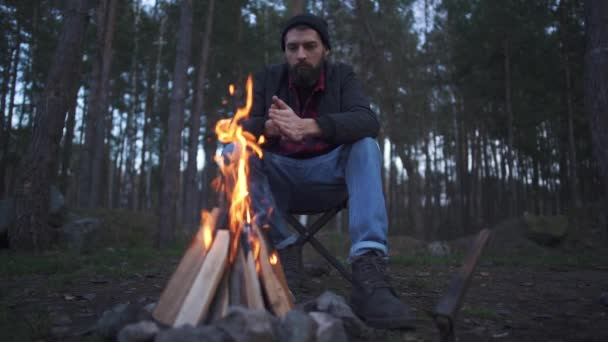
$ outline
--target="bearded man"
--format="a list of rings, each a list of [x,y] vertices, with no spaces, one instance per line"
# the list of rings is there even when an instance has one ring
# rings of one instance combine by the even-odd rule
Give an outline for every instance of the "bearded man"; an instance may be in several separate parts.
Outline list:
[[[353,309],[368,325],[380,328],[395,328],[412,327],[415,317],[412,311],[398,299],[386,276],[388,222],[381,181],[381,155],[376,139],[380,124],[351,67],[341,63],[333,63],[328,60],[331,47],[327,24],[322,18],[307,13],[290,18],[282,28],[281,43],[286,63],[268,66],[255,76],[253,106],[248,120],[244,125],[245,129],[257,136],[264,134],[267,141],[263,146],[264,158],[251,161],[250,188],[253,207],[260,223],[269,223],[271,239],[279,252],[290,288],[296,293],[303,280],[301,247],[294,244],[297,238],[287,227],[283,215],[291,211],[322,211],[334,207],[348,198],[349,228],[351,243],[349,262],[352,267],[354,282],[351,298]]]

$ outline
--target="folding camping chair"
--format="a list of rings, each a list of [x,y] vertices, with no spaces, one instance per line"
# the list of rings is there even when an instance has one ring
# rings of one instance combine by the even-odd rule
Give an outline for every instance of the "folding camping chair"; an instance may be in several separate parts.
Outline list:
[[[347,207],[348,198],[346,198],[336,206],[325,210],[310,212],[312,211],[290,211],[285,217],[286,221],[299,233],[299,237],[295,243],[301,247],[305,244],[308,243],[322,256],[348,281],[353,285],[353,280],[352,275],[335,256],[324,247],[314,236],[322,228],[341,210]],[[309,225],[305,226],[294,216],[301,215],[313,215],[316,214],[323,214]]]

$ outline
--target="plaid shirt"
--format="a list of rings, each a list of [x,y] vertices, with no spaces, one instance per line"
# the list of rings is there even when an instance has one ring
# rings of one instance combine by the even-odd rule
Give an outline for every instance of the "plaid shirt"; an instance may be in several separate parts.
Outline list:
[[[325,142],[319,138],[307,138],[300,142],[294,142],[281,138],[273,152],[282,155],[294,158],[309,158],[325,154],[335,147]],[[302,118],[315,118],[319,116],[318,108],[320,96],[325,89],[325,71],[322,71],[316,84],[302,106],[300,102],[300,95],[297,88],[289,77],[288,84],[288,89],[295,98],[296,103],[295,108],[292,108],[297,115]]]

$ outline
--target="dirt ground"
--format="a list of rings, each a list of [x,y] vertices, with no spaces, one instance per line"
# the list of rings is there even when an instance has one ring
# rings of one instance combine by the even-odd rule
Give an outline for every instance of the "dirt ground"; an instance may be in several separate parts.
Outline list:
[[[608,299],[601,300],[602,294],[608,293],[608,265],[599,263],[585,266],[519,266],[499,265],[483,259],[476,271],[456,324],[458,341],[608,341]],[[158,269],[150,269],[115,280],[98,277],[89,277],[73,280],[59,288],[49,285],[47,276],[14,277],[0,280],[5,315],[14,323],[39,332],[35,340],[54,341],[98,341],[99,337],[83,335],[96,321],[104,311],[119,303],[134,302],[144,304],[156,301],[178,260],[174,258]],[[423,265],[391,264],[392,280],[401,298],[417,312],[417,329],[413,331],[375,331],[369,340],[411,341],[438,341],[438,333],[427,312],[431,311],[456,269],[456,265]],[[347,297],[349,289],[346,283],[335,271],[327,275],[310,279],[311,289],[305,296],[316,296],[328,289]],[[4,326],[2,334],[14,341],[23,340],[15,328],[15,337]]]

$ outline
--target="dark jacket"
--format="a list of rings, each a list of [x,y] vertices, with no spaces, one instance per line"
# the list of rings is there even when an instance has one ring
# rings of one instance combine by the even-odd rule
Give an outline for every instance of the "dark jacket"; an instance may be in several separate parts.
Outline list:
[[[322,133],[322,139],[328,143],[337,145],[351,143],[366,137],[376,137],[379,129],[379,122],[377,117],[370,107],[369,101],[364,94],[360,83],[354,73],[352,67],[342,63],[333,64],[328,61],[325,65],[326,84],[318,106],[319,115],[316,119]],[[250,113],[250,117],[244,124],[244,129],[252,133],[257,137],[263,133],[264,124],[267,119],[272,96],[276,95],[284,101],[295,110],[296,101],[295,96],[288,91],[288,73],[287,64],[278,64],[265,67],[263,71],[256,74],[254,81],[254,91],[253,106]],[[270,139],[269,144],[274,143]]]

